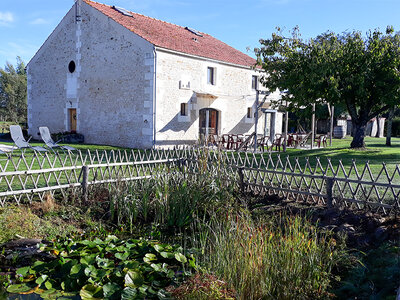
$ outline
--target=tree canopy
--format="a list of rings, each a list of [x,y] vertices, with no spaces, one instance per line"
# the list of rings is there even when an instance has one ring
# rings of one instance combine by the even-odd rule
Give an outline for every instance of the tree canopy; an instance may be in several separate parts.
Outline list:
[[[0,68],[0,114],[2,119],[6,121],[21,122],[26,122],[27,116],[27,80],[24,61],[22,61],[20,57],[17,57],[17,63],[15,67],[10,63],[7,62],[4,69]]]
[[[308,40],[303,40],[297,27],[293,29],[289,37],[285,37],[282,30],[278,29],[270,39],[260,40],[261,46],[255,50],[259,63],[266,72],[261,79],[262,84],[271,91],[280,90],[282,94],[282,101],[298,107],[320,102],[328,102],[332,104],[345,106],[352,119],[354,134],[351,148],[365,147],[364,140],[366,126],[369,120],[387,111],[400,103],[400,33],[394,33],[393,27],[388,27],[385,33],[375,30],[368,33],[365,37],[358,31],[348,33],[336,34],[332,32],[327,32]]]

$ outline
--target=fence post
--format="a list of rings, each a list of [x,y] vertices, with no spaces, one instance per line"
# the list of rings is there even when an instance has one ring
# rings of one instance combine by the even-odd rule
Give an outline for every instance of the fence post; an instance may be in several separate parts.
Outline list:
[[[244,193],[245,191],[244,179],[243,168],[241,167],[238,168],[239,180],[239,184],[241,192]]]
[[[332,208],[333,206],[333,192],[334,178],[332,177],[327,177],[326,180],[326,186],[327,204],[328,208]]]
[[[82,166],[82,184],[81,182],[82,190],[82,194],[83,202],[86,203],[87,203],[88,199],[88,179],[89,167],[87,166]]]

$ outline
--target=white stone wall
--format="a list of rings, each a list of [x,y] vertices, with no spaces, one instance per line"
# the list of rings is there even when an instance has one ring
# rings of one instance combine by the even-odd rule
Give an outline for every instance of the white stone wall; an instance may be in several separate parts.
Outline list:
[[[247,118],[247,108],[252,106],[252,113],[255,111],[256,92],[252,88],[252,75],[261,75],[257,72],[243,67],[234,66],[205,59],[182,55],[159,49],[157,50],[156,81],[157,88],[156,97],[156,145],[170,145],[195,142],[199,139],[199,110],[203,108],[212,108],[219,111],[219,134],[249,134],[254,132],[254,118]],[[216,71],[216,85],[207,84],[207,67],[213,67]],[[259,111],[258,133],[263,134],[265,125],[264,114]],[[188,103],[189,113],[187,117],[180,116],[180,103]],[[282,115],[278,113],[276,125],[276,133],[280,133],[282,128]],[[202,93],[215,95],[216,99],[197,96]],[[189,89],[180,89],[180,82],[191,85]]]
[[[69,131],[68,108],[77,108],[77,131],[85,136],[85,142],[90,143],[146,148],[151,147],[153,139],[153,89],[154,63],[153,46],[149,43],[83,2],[81,11],[82,22],[75,23],[75,11],[73,7],[29,64],[29,94],[28,98],[30,134],[37,138],[38,126],[48,126],[51,132]],[[71,60],[75,61],[77,67],[75,72],[71,74],[68,70],[68,65]]]
[[[229,133],[244,134],[254,132],[254,118],[247,118],[247,108],[252,107],[255,111],[255,90],[251,89],[252,76],[259,73],[246,68],[170,52],[162,49],[157,49],[154,56],[154,46],[83,2],[81,8],[81,21],[77,22],[75,6],[67,14],[28,65],[28,113],[29,133],[39,139],[38,126],[47,126],[52,133],[68,131],[70,127],[68,109],[75,108],[77,112],[77,132],[85,135],[85,143],[105,144],[130,147],[147,148],[152,146],[154,134],[157,145],[173,145],[186,142],[191,143],[199,139],[199,110],[207,107],[219,110],[219,134]],[[207,84],[207,67],[213,67],[216,71],[216,85]],[[180,103],[188,103],[188,116],[180,116]],[[260,112],[258,133],[264,133],[264,114]],[[282,117],[278,114],[276,133],[282,132]],[[76,63],[76,70],[71,74],[67,68],[71,60]],[[214,100],[202,97],[198,94],[211,94],[218,97]],[[190,88],[180,89],[180,82],[184,85],[190,82]]]

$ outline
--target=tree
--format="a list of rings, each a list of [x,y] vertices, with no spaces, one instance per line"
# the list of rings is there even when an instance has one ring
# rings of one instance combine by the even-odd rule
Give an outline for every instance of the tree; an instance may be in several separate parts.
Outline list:
[[[388,113],[387,116],[387,127],[386,142],[386,146],[392,146],[391,144],[392,130],[393,118],[395,117],[396,111],[396,106],[394,106],[390,108]],[[397,107],[399,108],[399,114],[400,112],[400,103]]]
[[[314,39],[302,40],[298,28],[294,28],[289,38],[285,37],[280,29],[268,40],[260,40],[262,47],[255,50],[259,63],[266,72],[261,81],[265,87],[272,91],[278,90],[283,91],[281,101],[288,102],[299,107],[325,101],[335,105],[344,105],[352,119],[354,134],[351,148],[358,148],[365,147],[364,139],[366,126],[369,120],[387,111],[392,107],[400,102],[400,33],[394,33],[393,27],[388,27],[385,34],[377,30],[368,33],[365,38],[357,31],[339,34],[328,32],[321,34]]]
[[[4,69],[0,68],[0,112],[4,120],[16,122],[26,122],[27,116],[27,78],[25,69],[25,65],[21,58],[17,56],[17,63],[16,67],[7,62]]]

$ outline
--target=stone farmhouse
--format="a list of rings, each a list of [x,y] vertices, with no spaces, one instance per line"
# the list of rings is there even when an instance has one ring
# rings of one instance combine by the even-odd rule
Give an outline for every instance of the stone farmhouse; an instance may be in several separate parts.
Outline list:
[[[258,87],[260,72],[253,68],[256,60],[207,34],[131,12],[121,8],[102,4],[88,0],[78,0],[27,65],[28,83],[28,120],[29,134],[40,139],[38,127],[47,125],[52,133],[63,132],[75,132],[83,134],[87,143],[143,148],[196,142],[202,134],[250,134],[254,132],[256,91]],[[268,107],[268,99],[259,114],[257,133],[273,135],[282,131],[282,114]],[[278,97],[277,92],[267,97]]]

